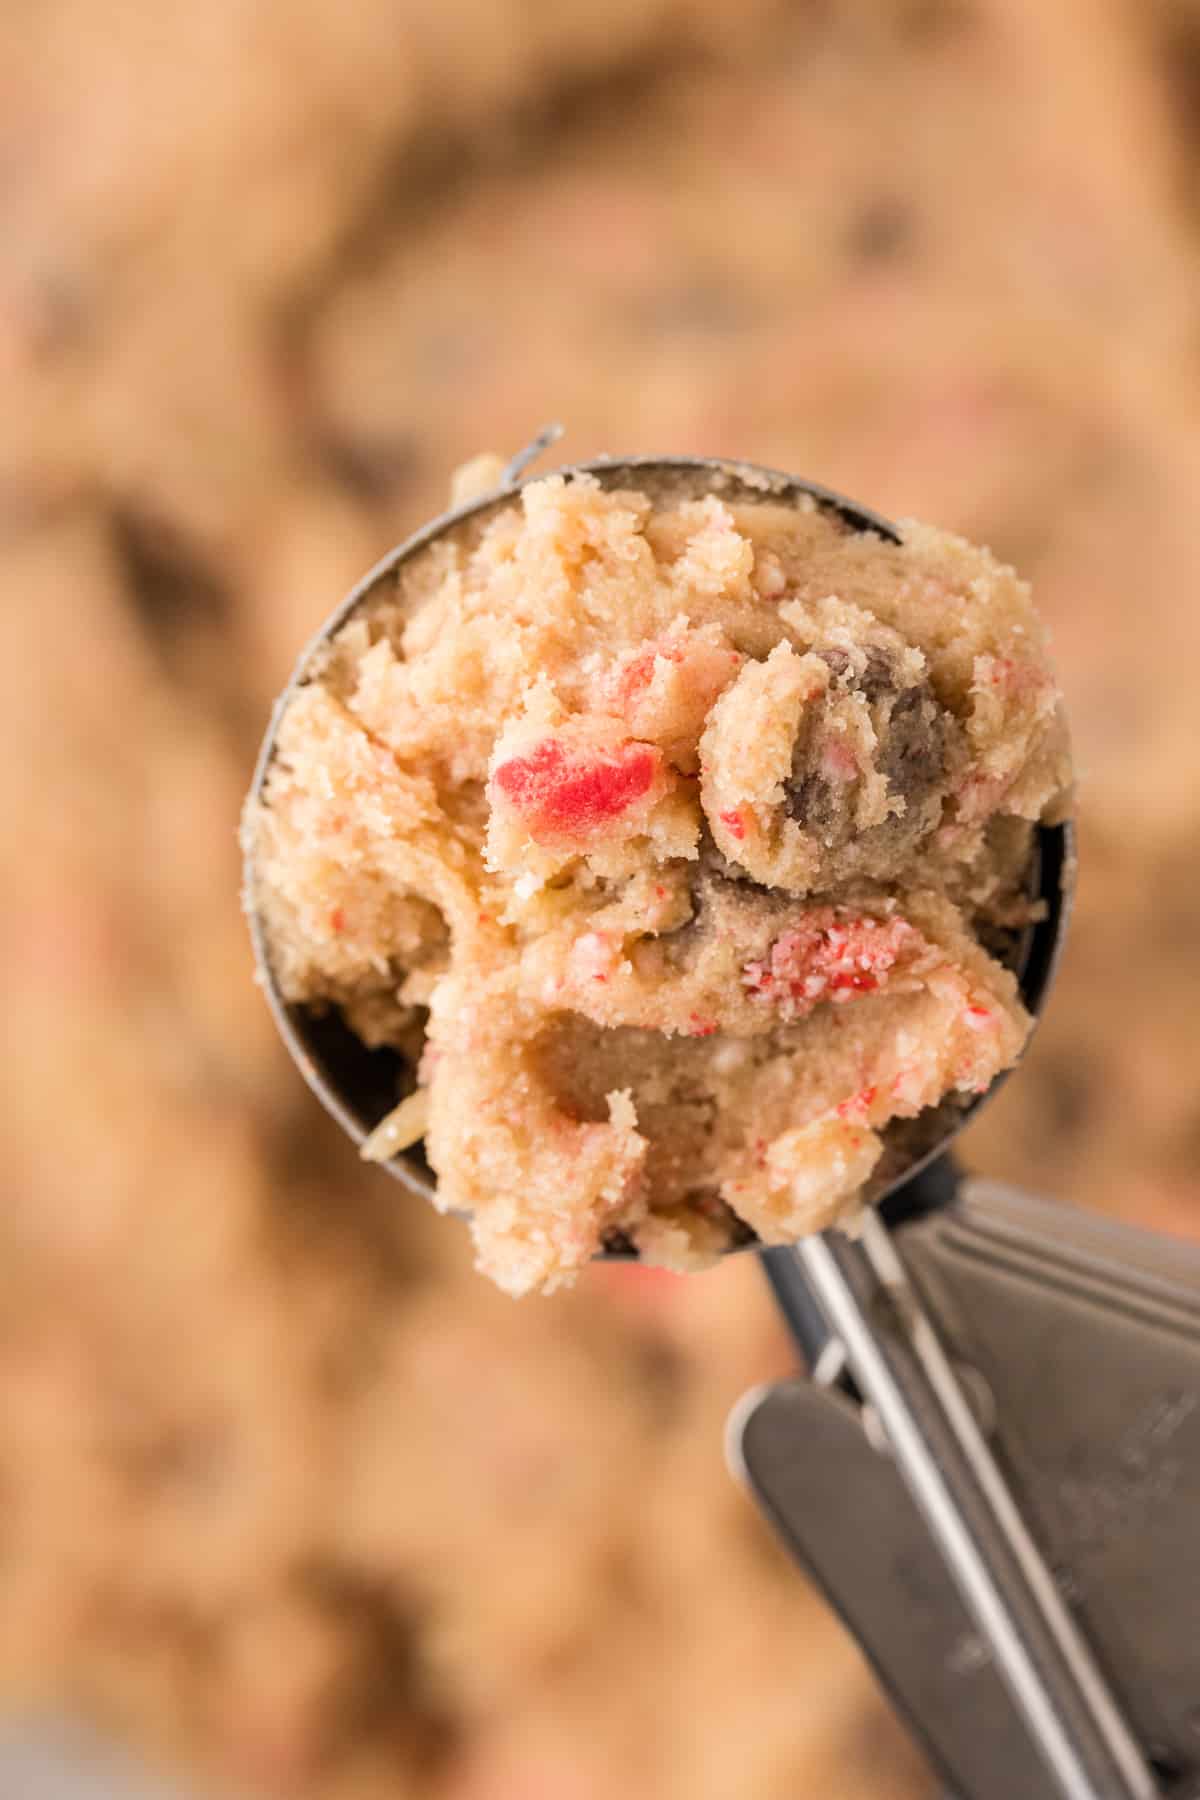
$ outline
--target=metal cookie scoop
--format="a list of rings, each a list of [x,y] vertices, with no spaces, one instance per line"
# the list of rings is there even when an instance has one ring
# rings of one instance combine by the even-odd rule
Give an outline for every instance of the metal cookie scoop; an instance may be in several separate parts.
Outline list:
[[[1119,1705],[1095,1658],[1096,1628],[1081,1630],[1047,1563],[1044,1548],[1055,1536],[1039,1518],[1037,1536],[1015,1500],[986,1434],[1006,1449],[995,1390],[1003,1384],[951,1359],[963,1286],[947,1277],[925,1299],[910,1275],[909,1242],[928,1264],[953,1228],[973,1242],[974,1267],[1001,1323],[988,1346],[1028,1347],[1023,1318],[1047,1261],[1037,1257],[1024,1289],[999,1267],[986,1223],[987,1191],[963,1186],[944,1151],[986,1095],[968,1104],[943,1103],[890,1143],[887,1171],[858,1242],[835,1231],[762,1254],[766,1274],[815,1379],[749,1396],[732,1422],[732,1456],[770,1517],[839,1608],[962,1800],[1146,1800],[1159,1791],[1140,1710],[1126,1687]],[[279,1029],[309,1085],[352,1137],[361,1144],[412,1078],[394,1052],[369,1050],[332,1014],[319,1018],[283,1002],[262,923],[252,912],[251,926],[262,982]],[[816,503],[856,529],[899,542],[897,528],[869,510],[794,476],[722,459],[636,459],[579,464],[606,486],[630,485],[677,498],[711,493]],[[511,501],[527,466],[559,433],[551,427],[508,466],[495,492],[434,520],[388,556],[358,585],[309,645],[276,708],[253,779],[257,797],[270,766],[281,712],[326,640],[403,564],[435,540]],[[1069,826],[1040,829],[1029,880],[1045,911],[1017,949],[1015,964],[1024,1004],[1036,1019],[1044,1004],[1065,929],[1074,863]],[[417,1147],[386,1164],[405,1185],[429,1197],[435,1179]],[[1163,1764],[1179,1765],[1180,1726],[1154,1727]],[[1071,1230],[1058,1228],[1059,1268],[1072,1263]],[[1034,1376],[1016,1390],[1026,1412],[1042,1390]],[[1093,1320],[1092,1356],[1104,1334]],[[1142,1743],[1125,1717],[1136,1711]],[[1200,1498],[1200,1444],[1193,1487]],[[1007,1231],[1020,1240],[1020,1212]]]
[[[415,1078],[394,1050],[369,1050],[332,1012],[321,1016],[283,1001],[273,972],[268,938],[259,917],[251,912],[251,930],[261,981],[279,1029],[310,1087],[360,1146]],[[814,483],[743,462],[714,458],[598,459],[561,472],[587,471],[608,489],[636,485],[643,491],[675,500],[716,493],[726,497],[814,502],[852,528],[899,543],[899,531],[884,518]],[[252,797],[259,798],[274,754],[277,725],[292,694],[309,679],[315,659],[326,644],[379,590],[393,586],[397,570],[436,541],[512,502],[530,462],[560,434],[551,426],[508,464],[497,490],[438,517],[386,556],[352,591],[306,647],[275,708],[254,775]],[[1069,905],[1073,860],[1069,826],[1040,828],[1029,874],[1031,897],[1042,901],[1042,919],[1025,932],[1013,958],[1024,1005],[1036,1019],[1049,989]],[[998,1085],[982,1096],[949,1099],[915,1119],[894,1123],[885,1133],[885,1153],[867,1196],[877,1204],[895,1193],[937,1158]],[[384,1166],[406,1186],[429,1198],[436,1180],[418,1146],[392,1157]],[[637,1253],[626,1249],[604,1252],[606,1259],[627,1260]],[[253,868],[247,867],[246,891],[252,897],[255,890]]]

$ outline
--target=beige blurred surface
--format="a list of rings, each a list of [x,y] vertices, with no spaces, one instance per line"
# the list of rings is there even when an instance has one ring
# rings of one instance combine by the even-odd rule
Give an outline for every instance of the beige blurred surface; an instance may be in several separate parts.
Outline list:
[[[236,812],[268,706],[301,641],[376,556],[441,505],[452,467],[481,448],[514,449],[547,417],[567,421],[566,457],[614,451],[737,453],[805,473],[879,507],[977,534],[1031,575],[1054,626],[1082,768],[1084,883],[1062,984],[1032,1058],[968,1141],[974,1163],[1070,1199],[1181,1234],[1200,1231],[1200,730],[1200,188],[1200,8],[1180,0],[741,0],[522,0],[214,0],[9,2],[0,7],[0,953],[6,1158],[0,1229],[0,1702],[74,1707],[217,1795],[269,1800],[797,1800],[917,1800],[931,1785],[840,1630],[778,1553],[721,1466],[722,1418],[742,1389],[789,1363],[750,1262],[690,1282],[605,1270],[555,1302],[508,1303],[472,1275],[462,1234],[356,1163],[282,1058],[255,990],[237,904]]]

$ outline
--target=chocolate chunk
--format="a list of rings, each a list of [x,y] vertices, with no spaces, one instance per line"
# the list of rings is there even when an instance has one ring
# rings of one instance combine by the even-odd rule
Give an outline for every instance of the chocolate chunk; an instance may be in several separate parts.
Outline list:
[[[797,778],[794,774],[784,785],[786,811],[789,817],[828,843],[847,834],[849,822],[842,799],[846,789],[835,789],[834,784],[821,775],[806,773]]]
[[[882,646],[872,645],[866,648],[864,667],[860,670],[850,652],[837,645],[816,650],[841,690],[859,693],[871,708],[878,739],[877,765],[892,792],[909,803],[920,801],[937,787],[945,775],[951,724],[926,681],[901,686],[896,658]],[[833,782],[815,767],[818,723],[807,719],[794,747],[792,774],[785,786],[787,814],[831,847],[846,842],[855,831],[853,804],[857,783]],[[891,819],[871,830],[882,832],[893,826]]]
[[[852,660],[848,652],[838,647],[829,647],[815,652],[826,664],[832,674],[837,678],[843,677],[851,670]]]
[[[854,660],[848,651],[838,646],[831,646],[815,651],[839,683],[861,692],[869,702],[874,702],[887,692],[895,692],[898,686],[897,673],[894,660],[882,647],[871,645],[865,649],[865,665],[861,673],[856,670]]]
[[[946,714],[936,701],[927,682],[918,685],[900,690],[892,701],[887,721],[886,735],[882,734],[879,766],[893,792],[908,800],[922,798],[944,778],[948,744],[948,722]]]

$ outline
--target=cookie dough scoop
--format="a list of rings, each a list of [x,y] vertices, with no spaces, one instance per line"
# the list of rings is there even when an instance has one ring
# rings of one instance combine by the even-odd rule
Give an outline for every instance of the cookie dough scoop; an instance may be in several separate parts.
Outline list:
[[[1006,1747],[1025,1771],[1020,1792],[1079,1800],[1146,1800],[1157,1791],[1152,1771],[1061,1594],[989,1446],[986,1407],[968,1371],[955,1365],[901,1254],[904,1224],[953,1210],[960,1184],[947,1147],[998,1084],[986,1091],[952,1098],[884,1129],[885,1153],[852,1234],[834,1229],[760,1251],[768,1277],[808,1369],[840,1405],[853,1404],[889,1457],[1011,1710]],[[247,872],[248,910],[260,981],[282,1038],[315,1095],[360,1146],[396,1111],[396,1093],[416,1092],[415,1073],[395,1046],[370,1047],[369,1034],[349,1029],[336,1005],[322,1012],[290,1000],[283,990],[262,911],[251,838]],[[591,477],[603,490],[636,489],[651,499],[713,495],[819,511],[847,530],[897,545],[901,534],[888,520],[812,482],[716,457],[592,461],[561,472]],[[431,522],[383,560],[354,590],[306,650],[274,713],[255,774],[250,804],[259,803],[278,751],[277,734],[290,702],[325,656],[332,639],[414,559],[519,495],[528,465],[560,434],[550,427],[500,473],[497,486]],[[1047,998],[1069,911],[1074,852],[1070,824],[1040,825],[1032,833],[1024,927],[1012,932],[1004,953],[1026,1012],[1036,1021]],[[821,679],[836,700],[855,678],[863,704],[891,708],[894,784],[908,799],[904,820],[918,818],[932,726],[927,694],[915,682],[903,687],[882,651],[856,669],[836,646],[827,652]],[[787,1497],[808,1457],[771,1393],[765,1406],[751,1395],[734,1422],[735,1462],[794,1549],[798,1535]],[[792,820],[813,825],[834,858],[852,846],[826,761],[799,746],[786,801]],[[405,1187],[431,1198],[437,1181],[422,1152],[416,1100],[410,1130],[396,1125],[395,1152],[384,1165]],[[938,1732],[882,1662],[884,1679],[935,1749]],[[604,1260],[629,1261],[637,1250],[616,1231],[605,1240]],[[740,828],[734,816],[727,851],[738,853]],[[730,1250],[756,1247],[749,1231]]]
[[[416,1047],[411,1057],[377,1031],[351,1029],[342,1006],[294,1001],[281,978],[279,945],[260,903],[264,885],[254,864],[262,838],[246,834],[246,898],[259,979],[282,1036],[314,1093],[356,1142],[407,1187],[430,1200],[438,1185],[421,1144],[425,1103],[416,1083]],[[848,651],[836,628],[818,657],[805,657],[828,683],[828,704],[854,722],[887,715],[886,773],[901,810],[862,833],[850,830],[846,816],[857,786],[828,776],[829,749],[800,734],[785,788],[783,842],[818,841],[836,872],[861,843],[886,872],[898,833],[914,831],[943,720],[923,679],[903,684],[889,643]],[[900,530],[874,512],[800,477],[716,457],[641,457],[579,464],[559,473],[585,473],[605,491],[633,490],[663,505],[717,498],[824,516],[866,543],[900,545]],[[559,433],[550,427],[501,472],[497,483],[422,527],[369,572],[308,645],[276,707],[255,771],[248,816],[266,804],[284,717],[315,679],[344,630],[397,588],[404,571],[427,565],[440,547],[477,532],[521,494],[528,465]],[[1025,926],[1006,935],[1000,958],[1015,975],[1020,1005],[1034,1022],[1047,995],[1070,900],[1070,824],[1037,824],[1025,873]],[[755,968],[756,982],[745,1011],[800,1019],[812,1002],[792,995],[815,977],[825,999],[849,1002],[858,986],[872,986],[893,954],[887,923],[872,926],[857,962],[853,942],[832,962],[828,930],[816,946],[797,944],[798,933],[782,934]],[[882,1125],[883,1153],[864,1186],[864,1197],[889,1217],[920,1203],[915,1185],[1000,1084],[993,1079],[982,1091],[957,1089],[937,1103]],[[730,812],[709,804],[715,832],[733,835],[691,865],[696,905],[713,933],[733,936],[754,906],[779,905],[779,893],[758,885],[756,856],[767,855],[742,823],[753,811]],[[618,1224],[601,1239],[606,1261],[637,1257],[635,1238]],[[667,951],[664,993],[675,968],[675,944],[696,941],[700,919],[660,941]],[[734,1219],[727,1241],[711,1231],[718,1250],[755,1247],[755,1230]],[[697,1067],[710,1045],[686,1040],[670,1040]],[[588,1002],[605,976],[598,962],[596,974],[582,982]],[[622,665],[621,680],[630,680],[642,657]],[[772,669],[773,659],[748,664],[747,674]],[[578,1041],[571,1039],[560,1060],[579,1057]],[[832,1006],[840,1025],[856,1008]],[[607,1033],[625,1047],[638,1035]],[[693,1014],[700,1038],[713,1028]],[[588,933],[571,962],[593,941]]]

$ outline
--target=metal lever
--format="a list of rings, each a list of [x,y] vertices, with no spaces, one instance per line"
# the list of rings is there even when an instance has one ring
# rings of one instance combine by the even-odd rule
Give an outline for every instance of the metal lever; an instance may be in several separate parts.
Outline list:
[[[831,1326],[845,1347],[850,1369],[879,1419],[896,1463],[1026,1721],[1027,1728],[1065,1800],[1152,1800],[1157,1786],[1018,1513],[921,1304],[881,1224],[868,1214],[859,1245],[831,1235],[807,1240],[795,1251]]]
[[[859,1413],[842,1396],[791,1383],[750,1398],[737,1417],[737,1455],[759,1499],[862,1641],[884,1681],[961,1794],[975,1800],[1070,1796],[1072,1800],[1147,1800],[1195,1748],[1200,1663],[1195,1626],[1200,1603],[1200,1557],[1192,1547],[1200,1471],[1200,1256],[986,1184],[972,1183],[944,1210],[899,1227],[894,1244],[876,1221],[858,1246],[832,1234],[787,1254],[846,1352],[852,1376],[887,1433],[894,1466],[876,1457],[863,1438]],[[976,1423],[940,1340],[990,1382],[1000,1418],[994,1456]],[[1062,1462],[1089,1474],[1116,1465],[1090,1496],[1105,1525],[1062,1507]],[[1164,1562],[1135,1527],[1138,1508],[1163,1533]],[[1119,1530],[1122,1506],[1135,1530],[1132,1545]],[[1061,1440],[1047,1463],[1048,1433]]]

